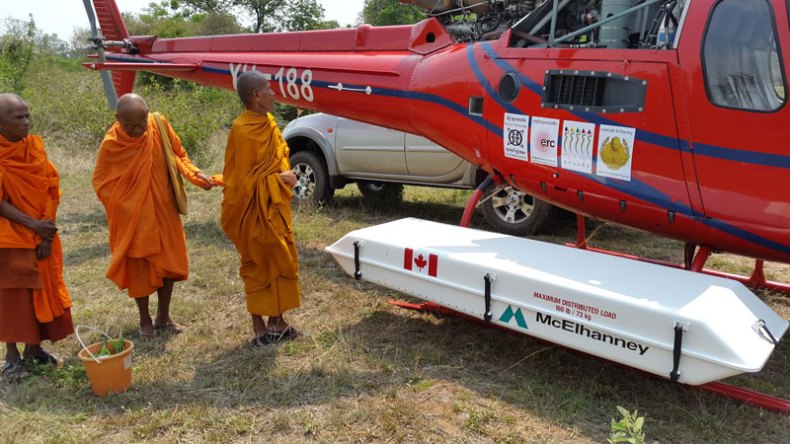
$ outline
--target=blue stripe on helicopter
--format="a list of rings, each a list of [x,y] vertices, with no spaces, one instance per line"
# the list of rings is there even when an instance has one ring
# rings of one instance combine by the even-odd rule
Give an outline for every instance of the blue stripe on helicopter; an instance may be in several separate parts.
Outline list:
[[[582,173],[568,172],[570,174],[577,174],[608,187],[652,204],[698,220],[698,221],[721,231],[777,251],[790,254],[790,246],[784,245],[714,219],[701,218],[691,207],[673,202],[671,198],[657,189],[641,181],[634,179],[630,182],[625,182]],[[443,97],[431,94],[390,89],[374,88],[371,94],[423,101],[442,106],[477,123],[497,136],[501,136],[503,129],[480,116],[469,115],[465,107]],[[741,151],[701,144],[695,144],[695,153],[735,161],[771,166],[790,167],[790,157]],[[637,140],[670,149],[677,149],[680,143],[688,151],[687,143],[676,138],[637,129]],[[480,69],[472,54],[468,52],[470,64],[481,84],[494,99],[498,97]],[[585,121],[597,124],[620,125],[619,123],[593,113],[572,113]],[[484,43],[480,45],[497,65],[505,71],[517,71],[510,64],[500,59],[488,44]],[[519,72],[520,81],[531,91],[542,96],[542,87]],[[230,70],[202,67],[202,71],[224,75],[231,75]],[[336,83],[313,80],[314,87],[328,88]],[[503,108],[525,114],[513,105],[508,105]],[[344,85],[353,89],[365,89],[363,85]]]

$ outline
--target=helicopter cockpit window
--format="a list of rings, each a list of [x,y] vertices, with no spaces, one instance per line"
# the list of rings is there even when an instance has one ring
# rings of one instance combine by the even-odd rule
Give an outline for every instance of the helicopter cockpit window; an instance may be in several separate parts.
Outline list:
[[[711,14],[703,43],[703,66],[706,88],[709,100],[716,105],[724,107],[756,111],[773,111],[779,109],[786,101],[786,84],[777,39],[772,10],[766,0],[722,0],[714,8]]]

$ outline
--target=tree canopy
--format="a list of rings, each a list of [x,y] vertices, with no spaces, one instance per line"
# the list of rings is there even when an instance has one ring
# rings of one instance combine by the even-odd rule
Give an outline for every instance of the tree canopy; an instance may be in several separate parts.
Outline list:
[[[338,27],[337,22],[324,20],[324,9],[317,0],[162,0],[151,3],[144,13],[137,15],[123,15],[130,34],[147,34],[162,37],[179,37],[250,32],[254,33],[267,32],[327,29]]]
[[[293,31],[304,30],[329,29],[337,27],[337,21],[326,21],[324,17],[325,10],[317,0],[225,0],[237,9],[241,9],[242,13],[255,17],[255,22],[251,28],[251,32]]]
[[[397,0],[365,0],[361,17],[363,22],[371,25],[378,26],[412,24],[425,19],[425,15],[421,11],[415,7],[402,4]]]

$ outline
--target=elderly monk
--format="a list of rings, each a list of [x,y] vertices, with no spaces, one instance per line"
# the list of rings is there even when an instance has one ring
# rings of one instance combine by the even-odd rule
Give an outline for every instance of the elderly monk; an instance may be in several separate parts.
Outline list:
[[[274,108],[274,95],[266,78],[260,72],[250,71],[241,75],[237,82],[237,91],[246,109],[234,120],[227,142],[223,175],[225,185],[222,205],[221,224],[224,231],[236,247],[241,257],[240,274],[245,284],[247,307],[252,316],[254,336],[252,343],[257,346],[295,337],[297,333],[283,318],[283,312],[300,306],[300,294],[297,251],[295,246],[290,203],[292,196],[291,188],[296,182],[296,177],[289,165],[289,150],[270,111]],[[264,322],[263,316],[268,317],[268,323]]]
[[[18,95],[0,93],[0,341],[6,343],[6,361],[2,371],[5,379],[17,379],[27,376],[26,363],[58,364],[57,360],[39,345],[45,340],[56,341],[64,338],[74,331],[70,310],[71,302],[62,277],[62,250],[55,223],[60,194],[58,173],[47,157],[41,137],[29,134],[29,110],[27,105]],[[16,343],[25,343],[23,358]]]
[[[128,295],[136,300],[140,319],[140,339],[145,340],[153,339],[158,331],[180,333],[183,329],[171,319],[169,310],[174,281],[186,280],[188,276],[188,260],[185,234],[178,211],[163,149],[164,143],[159,126],[143,98],[135,94],[126,94],[119,98],[116,109],[116,121],[108,131],[100,147],[93,176],[93,188],[105,208],[109,227],[111,258],[106,276],[121,289],[128,289]],[[177,135],[166,119],[162,118],[179,173],[193,184],[207,190],[213,187],[213,181],[192,164]],[[157,316],[153,322],[149,313],[149,297],[155,290],[158,296]]]

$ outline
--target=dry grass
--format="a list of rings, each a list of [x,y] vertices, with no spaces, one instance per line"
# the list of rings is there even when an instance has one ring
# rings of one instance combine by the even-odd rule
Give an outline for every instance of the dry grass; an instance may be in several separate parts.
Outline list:
[[[78,344],[72,337],[50,347],[68,360],[63,368],[53,371],[41,370],[23,385],[0,384],[0,442],[102,443],[249,442],[288,443],[385,443],[605,443],[618,404],[646,416],[647,438],[664,443],[790,443],[789,418],[678,386],[522,336],[485,329],[470,323],[392,307],[386,301],[403,295],[347,277],[322,249],[350,230],[410,215],[456,224],[468,192],[407,188],[407,200],[402,207],[376,213],[364,211],[355,190],[339,192],[336,207],[314,211],[298,210],[295,216],[304,305],[290,314],[290,321],[307,334],[296,341],[262,349],[249,348],[250,324],[237,271],[238,257],[218,226],[220,191],[205,192],[190,189],[191,213],[184,221],[190,248],[191,278],[175,286],[173,317],[190,328],[183,334],[137,345],[134,358],[134,383],[128,392],[102,399],[92,397],[82,366],[76,359]],[[108,258],[107,233],[103,212],[89,185],[93,159],[63,141],[49,141],[50,153],[64,175],[60,223],[65,252],[66,278],[73,298],[75,323],[105,328],[136,340],[137,316],[134,304],[103,277]],[[678,261],[683,257],[678,243],[619,227],[599,224],[593,241],[597,246]],[[762,372],[727,381],[790,399],[790,353],[785,340]],[[573,221],[568,221],[553,235],[540,238],[549,242],[573,241]],[[790,317],[790,304],[785,296],[763,294],[768,303],[786,317]],[[736,272],[749,264],[745,259],[722,256],[717,265]],[[770,264],[768,273],[775,279],[790,281],[788,266]],[[203,166],[208,172],[219,172],[220,164]],[[217,145],[209,158],[221,159]],[[482,217],[472,221],[482,227]]]

